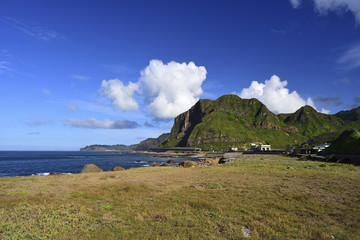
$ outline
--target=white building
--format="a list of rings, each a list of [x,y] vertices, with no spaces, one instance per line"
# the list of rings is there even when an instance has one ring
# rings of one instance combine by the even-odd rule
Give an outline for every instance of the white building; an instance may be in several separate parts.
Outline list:
[[[230,151],[234,151],[234,152],[238,151],[238,147],[236,146],[232,146],[230,149]]]
[[[271,149],[271,145],[260,145],[262,144],[258,145],[257,150],[260,151],[270,151]]]
[[[250,149],[253,150],[257,150],[258,145],[253,143],[250,144]]]
[[[319,152],[323,151],[325,149],[331,145],[327,143],[325,143],[323,144],[317,145],[313,147],[313,150]]]

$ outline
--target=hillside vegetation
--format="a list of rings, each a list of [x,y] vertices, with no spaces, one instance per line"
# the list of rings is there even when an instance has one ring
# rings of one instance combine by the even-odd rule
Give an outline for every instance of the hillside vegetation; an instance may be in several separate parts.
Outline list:
[[[231,239],[244,239],[249,236],[253,239],[274,239],[278,240],[299,239],[315,240],[346,239],[360,239],[360,168],[352,165],[311,161],[300,161],[278,156],[255,155],[244,157],[239,161],[214,167],[190,168],[169,167],[155,168],[139,168],[118,172],[108,172],[37,177],[0,178],[0,239]]]
[[[328,149],[328,151],[332,151],[338,153],[338,154],[351,155],[360,155],[360,135],[359,131],[355,130],[347,130],[342,133],[331,145]]]
[[[358,107],[350,110],[342,111],[338,112],[340,113],[334,114],[345,121],[349,124],[356,128],[359,128],[360,122],[360,107]]]
[[[284,148],[289,145],[301,144],[310,141],[314,143],[333,140],[339,136],[342,132],[350,127],[351,120],[345,121],[338,116],[323,114],[318,112],[310,106],[304,106],[292,114],[282,114],[276,115],[269,110],[263,103],[256,99],[242,99],[236,95],[225,95],[215,100],[200,100],[189,110],[176,117],[169,137],[162,147],[191,147],[196,146],[208,149],[211,147],[217,150],[225,150],[234,145],[244,148],[249,148],[250,143],[265,144],[271,144],[273,148]]]

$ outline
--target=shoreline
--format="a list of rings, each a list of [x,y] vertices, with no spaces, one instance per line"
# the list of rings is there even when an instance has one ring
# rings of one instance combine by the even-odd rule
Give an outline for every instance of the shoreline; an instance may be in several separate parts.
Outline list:
[[[143,162],[139,160],[135,160],[136,164],[144,164],[144,165],[133,167],[126,169],[126,170],[138,168],[165,167],[185,167],[180,165],[184,161],[194,167],[213,166],[241,159],[242,154],[236,153],[204,153],[206,152],[198,153],[190,153],[168,152],[159,152],[137,151],[127,152],[130,154],[137,154],[156,157],[159,158],[164,158],[164,161],[154,162],[150,160]],[[35,177],[43,177],[52,176],[81,174],[81,171],[77,172],[67,172],[53,171],[55,172],[48,171],[43,172],[38,172],[27,175],[5,176],[0,176],[0,179],[5,178],[12,178]],[[177,159],[181,158],[185,158],[182,162],[177,162],[170,159],[172,158]],[[104,172],[114,172],[111,170],[106,170],[100,169]],[[120,162],[112,167],[120,166],[122,167]],[[165,159],[167,158],[171,158],[167,161]],[[188,163],[192,161],[194,163]],[[191,160],[184,160],[189,159]]]

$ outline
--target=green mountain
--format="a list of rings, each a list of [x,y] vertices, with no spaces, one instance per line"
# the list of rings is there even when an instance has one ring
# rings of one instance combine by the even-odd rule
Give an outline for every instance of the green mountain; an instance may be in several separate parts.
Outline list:
[[[339,154],[354,155],[360,155],[360,132],[353,129],[351,130],[347,130],[342,133],[331,145],[327,150],[327,151],[331,151],[335,152]]]
[[[318,112],[310,106],[306,106],[301,108],[293,114],[282,114],[276,115],[269,110],[263,103],[256,99],[242,99],[236,95],[225,95],[215,100],[199,100],[192,108],[176,117],[169,137],[162,146],[165,147],[192,147],[196,146],[206,149],[211,147],[217,150],[224,150],[233,145],[245,148],[249,148],[250,143],[271,144],[273,148],[283,148],[288,145],[301,144],[311,140],[315,141],[325,139],[333,140],[340,135],[341,132],[349,128],[350,124],[336,116],[323,114]]]
[[[168,133],[163,133],[165,134],[161,134],[158,138],[149,138],[140,142],[140,143],[134,145],[130,145],[131,149],[137,151],[144,151],[152,148],[156,148],[167,139],[170,134]]]
[[[168,138],[169,134],[170,133],[166,133],[161,135],[157,138],[149,138],[140,142],[141,143],[130,145],[123,145],[119,144],[115,145],[91,145],[80,149],[80,151],[143,151],[147,150],[151,148],[156,148]]]
[[[343,120],[349,124],[354,127],[356,127],[360,125],[360,107],[358,107],[351,110],[341,111],[335,115]]]

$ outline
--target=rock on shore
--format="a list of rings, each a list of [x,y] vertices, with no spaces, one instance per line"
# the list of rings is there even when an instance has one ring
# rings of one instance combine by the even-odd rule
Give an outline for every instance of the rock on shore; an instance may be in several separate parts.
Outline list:
[[[181,166],[185,168],[193,167],[197,166],[197,162],[191,161],[184,161],[180,163],[179,166]]]
[[[117,166],[113,168],[112,171],[124,171],[125,169],[124,168],[120,166]]]
[[[97,172],[103,172],[103,170],[99,168],[99,167],[94,164],[86,164],[82,170],[81,173]]]

